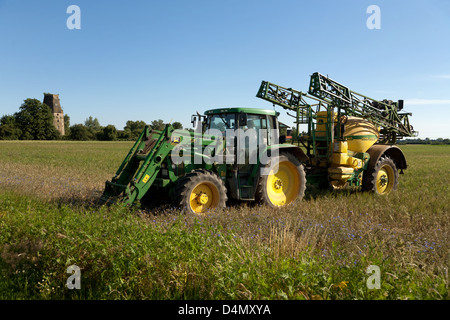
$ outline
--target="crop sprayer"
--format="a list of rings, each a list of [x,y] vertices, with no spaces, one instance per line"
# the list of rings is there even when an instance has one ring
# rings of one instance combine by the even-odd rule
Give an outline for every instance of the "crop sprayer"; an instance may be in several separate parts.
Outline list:
[[[292,138],[288,143],[285,135],[280,134],[284,125],[278,120],[279,112],[268,109],[244,108],[224,108],[208,110],[202,115],[198,113],[191,118],[194,130],[176,130],[168,123],[162,131],[152,130],[150,126],[146,126],[128,153],[111,181],[107,181],[101,200],[102,204],[119,202],[130,206],[145,199],[151,202],[164,196],[186,212],[201,213],[225,206],[228,199],[257,202],[272,207],[282,207],[303,198],[307,185],[316,185],[322,188],[337,189],[353,186],[385,196],[397,188],[399,176],[407,167],[406,159],[400,148],[394,144],[399,139],[418,135],[409,122],[410,113],[402,112],[403,100],[394,101],[388,100],[378,101],[350,90],[345,86],[319,73],[313,73],[311,77],[307,94],[262,80],[256,96],[288,111],[288,115],[294,118],[295,129],[291,130]]]

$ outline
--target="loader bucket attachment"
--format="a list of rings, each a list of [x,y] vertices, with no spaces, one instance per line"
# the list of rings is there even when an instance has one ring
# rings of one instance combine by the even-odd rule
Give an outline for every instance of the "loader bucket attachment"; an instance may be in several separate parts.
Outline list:
[[[174,129],[171,125],[166,125],[163,131],[159,131],[151,130],[149,126],[146,126],[127,155],[114,176],[111,181],[106,181],[104,191],[100,199],[100,204],[112,204],[118,202],[124,203],[126,205],[132,205],[143,197],[154,181],[160,169],[160,164],[170,153],[173,148],[170,139],[172,133]]]

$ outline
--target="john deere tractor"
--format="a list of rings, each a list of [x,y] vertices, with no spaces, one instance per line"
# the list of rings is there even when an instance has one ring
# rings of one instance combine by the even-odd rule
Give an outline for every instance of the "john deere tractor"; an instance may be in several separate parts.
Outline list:
[[[307,184],[315,184],[321,187],[335,189],[353,186],[385,196],[398,187],[398,174],[407,168],[405,156],[395,143],[398,138],[416,135],[409,123],[409,113],[401,113],[403,101],[378,101],[351,91],[346,87],[318,73],[314,73],[311,77],[308,94],[263,81],[257,93],[258,97],[289,111],[293,111],[296,127],[290,143],[286,143],[286,135],[279,134],[283,125],[278,120],[279,113],[274,110],[246,108],[224,108],[208,110],[203,115],[196,113],[191,120],[194,130],[176,130],[168,123],[162,131],[151,130],[147,125],[118,169],[111,181],[107,181],[100,202],[107,203],[121,202],[130,206],[145,199],[152,201],[165,196],[185,212],[204,213],[219,207],[225,207],[228,199],[258,202],[275,208],[284,206],[303,198]],[[299,134],[302,125],[304,134]]]

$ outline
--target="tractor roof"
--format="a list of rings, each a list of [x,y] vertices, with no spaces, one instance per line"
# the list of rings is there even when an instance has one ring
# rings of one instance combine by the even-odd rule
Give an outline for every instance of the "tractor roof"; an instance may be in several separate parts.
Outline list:
[[[250,108],[234,107],[232,108],[223,108],[207,110],[205,113],[207,115],[217,114],[230,113],[238,113],[242,112],[250,114],[254,114],[269,115],[275,116],[279,113],[274,110],[263,109],[255,108]]]

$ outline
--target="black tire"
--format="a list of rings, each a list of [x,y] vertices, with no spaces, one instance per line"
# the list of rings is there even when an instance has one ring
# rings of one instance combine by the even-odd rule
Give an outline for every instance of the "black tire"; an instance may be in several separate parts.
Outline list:
[[[389,157],[383,156],[379,160],[374,166],[369,166],[363,174],[362,185],[362,191],[370,191],[382,195],[386,195],[391,192],[396,190],[398,186],[399,176],[397,168],[393,160]]]
[[[207,170],[199,169],[201,170],[196,170],[186,175],[182,178],[180,180],[175,191],[174,198],[175,205],[181,209],[184,213],[194,213],[201,214],[218,208],[222,208],[226,206],[227,196],[227,190],[222,180],[215,174]],[[196,198],[191,198],[194,194]]]
[[[292,153],[281,153],[277,160],[280,166],[280,170],[286,170],[281,166],[286,166],[288,175],[292,177],[292,181],[289,184],[289,178],[285,175],[281,174],[277,179],[275,175],[271,169],[269,174],[260,176],[255,196],[256,202],[274,208],[278,208],[289,204],[297,200],[301,200],[304,196],[306,185],[306,178],[303,166],[299,160]],[[266,168],[272,168],[277,162],[272,160]],[[283,190],[283,185],[287,185],[285,190]],[[277,192],[281,193],[278,198]],[[271,194],[276,196],[271,198]],[[283,201],[283,196],[285,197],[285,201]],[[272,182],[273,186],[269,187]]]

